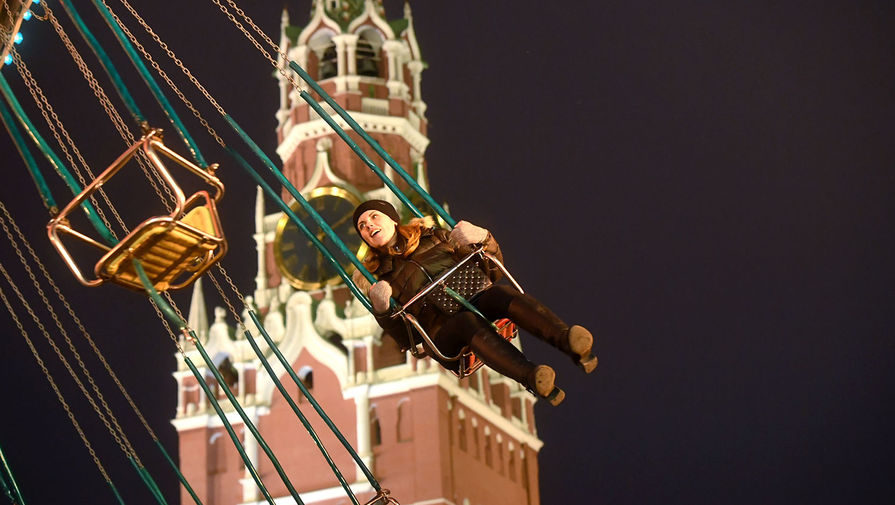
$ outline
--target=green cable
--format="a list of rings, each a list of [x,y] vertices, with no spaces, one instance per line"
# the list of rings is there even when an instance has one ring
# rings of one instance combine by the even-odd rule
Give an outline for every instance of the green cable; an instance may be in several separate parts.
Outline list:
[[[368,310],[372,311],[372,306],[364,294],[359,290],[345,270],[328,249],[307,227],[288,205],[282,199],[279,195],[251,166],[241,155],[228,146],[227,151],[237,162],[275,202],[290,219],[305,235],[330,263],[349,288],[354,295]],[[375,278],[365,269],[362,270],[371,282],[375,282]],[[360,268],[364,268],[361,263]]]
[[[208,368],[212,373],[217,381],[221,389],[230,401],[234,408],[242,419],[245,425],[256,439],[259,445],[268,457],[290,493],[297,505],[303,505],[302,501],[275,455],[251,420],[240,405],[217,368],[205,350],[195,333],[190,330],[190,334],[193,339],[195,347],[200,353]]]
[[[112,82],[113,86],[138,125],[145,123],[146,121],[138,106],[129,92],[116,68],[105,51],[84,22],[70,0],[60,0],[61,5],[77,28],[79,32],[96,56],[108,76]]]
[[[168,100],[140,58],[133,46],[103,2],[99,0],[91,0],[114,34],[116,38],[133,64],[176,131],[183,140],[190,151],[195,161],[201,166],[208,166],[198,147]]]
[[[422,213],[384,173],[363,151],[318,103],[313,97],[304,90],[301,90],[300,95],[317,113],[338,135],[351,149],[389,188],[413,214],[419,217],[423,217]]]
[[[289,67],[295,72],[316,92],[351,126],[353,130],[361,136],[427,203],[442,219],[452,227],[456,224],[455,220],[397,163],[375,140],[371,138],[355,120],[300,66],[293,61],[289,61]],[[386,185],[390,182],[378,168],[374,170]],[[402,194],[397,188],[389,185],[393,192],[400,198]],[[328,113],[320,114],[322,118],[328,118]],[[302,91],[303,98],[307,101],[310,95],[305,99],[306,92]]]
[[[211,372],[237,412],[268,456],[298,505],[304,505],[297,493],[271,450],[232,393],[193,331],[189,329],[189,334],[194,344]],[[184,360],[190,368],[210,402],[225,426],[242,458],[263,494],[270,504],[274,505],[272,499],[243,448],[213,393],[209,389],[202,375],[189,358],[184,353]],[[188,328],[186,323],[161,296],[152,284],[139,261],[134,259],[133,264],[145,290],[169,321],[181,330]]]
[[[261,324],[254,311],[249,310],[249,314],[256,327],[261,333],[264,339],[299,389],[309,401],[316,411],[353,458],[355,462],[365,475],[372,486],[378,491],[382,488],[367,466],[360,458],[352,446],[342,434],[311,394],[292,368],[290,363],[280,351],[273,340]]]
[[[0,448],[0,485],[2,488],[5,495],[16,505],[25,505],[24,499],[19,488],[1,447]]]
[[[27,145],[21,132],[16,125],[11,113],[5,101],[0,101],[0,116],[4,125],[10,134],[18,151],[23,159],[30,174],[35,183],[46,208],[52,213],[58,212],[58,207],[53,197],[45,179]]]
[[[256,342],[250,331],[246,329],[244,332],[246,338],[273,382],[311,437],[326,460],[341,485],[348,495],[354,505],[360,505],[347,482],[331,457],[314,429],[284,387]],[[256,318],[253,311],[249,310],[254,322]],[[286,369],[292,369],[288,365]]]
[[[154,437],[154,442],[160,450],[169,464],[174,470],[182,484],[193,499],[196,505],[202,505],[201,501],[195,493],[187,480],[162,444],[159,439]]]
[[[121,505],[125,505],[125,503],[122,497],[114,484],[111,480],[107,480],[106,482],[110,487],[119,504]]]
[[[159,505],[167,505],[167,503],[162,495],[160,490],[145,468],[137,463],[133,456],[128,456],[128,459],[143,482],[153,495]]]
[[[62,162],[38,132],[22,108],[5,78],[0,73],[0,91],[16,116],[22,126],[65,182],[74,195],[78,195],[81,191],[81,187]],[[81,206],[94,228],[109,245],[113,245],[117,242],[103,222],[99,218],[91,203],[85,200]]]
[[[184,360],[188,367],[189,367],[212,406],[221,420],[239,454],[259,489],[262,493],[269,505],[275,505],[273,499],[261,480],[260,476],[245,451],[239,440],[238,436],[233,429],[215,396],[206,383],[198,368],[195,366],[190,358],[184,355]],[[198,340],[191,331],[191,334],[194,339]]]

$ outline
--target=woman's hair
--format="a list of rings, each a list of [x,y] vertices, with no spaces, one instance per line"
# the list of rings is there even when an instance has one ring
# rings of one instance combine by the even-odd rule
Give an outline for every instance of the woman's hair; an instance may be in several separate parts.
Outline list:
[[[363,264],[368,271],[375,272],[379,267],[381,258],[387,255],[406,257],[413,253],[418,246],[423,230],[433,228],[435,225],[434,219],[430,216],[411,219],[407,224],[396,226],[396,239],[395,244],[387,248],[387,250],[381,250],[371,247],[363,260]]]

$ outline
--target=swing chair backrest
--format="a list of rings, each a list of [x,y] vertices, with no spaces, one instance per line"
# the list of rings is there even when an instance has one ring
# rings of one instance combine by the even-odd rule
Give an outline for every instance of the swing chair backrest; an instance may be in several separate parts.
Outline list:
[[[477,257],[484,261],[490,262],[497,266],[516,289],[520,292],[524,292],[521,286],[499,260],[494,256],[484,251],[484,246],[479,246],[455,265],[441,274],[412,297],[397,311],[393,317],[401,317],[421,335],[423,342],[418,344],[413,342],[412,331],[407,331],[411,337],[411,354],[418,358],[424,357],[428,348],[441,362],[456,363],[457,367],[446,368],[459,378],[464,378],[476,372],[483,364],[468,347],[461,350],[458,355],[451,357],[445,356],[438,348],[425,330],[407,310],[414,304],[425,298],[454,275],[463,269],[465,265]],[[491,322],[498,333],[508,341],[516,337],[518,333],[516,326],[510,319],[504,318]]]
[[[98,286],[108,281],[143,292],[144,287],[133,265],[133,260],[139,260],[156,291],[186,287],[206,271],[225,254],[227,247],[215,204],[223,196],[224,188],[220,180],[212,174],[217,165],[202,169],[169,149],[162,143],[160,130],[154,129],[129,148],[67,205],[48,225],[48,233],[51,241],[77,279],[86,286]],[[72,228],[67,217],[115,175],[141,150],[145,153],[152,167],[172,192],[175,199],[175,208],[167,215],[155,216],[145,220],[114,246],[107,246]],[[86,278],[60,238],[60,234],[69,236],[104,252],[94,268],[95,278]],[[159,154],[199,176],[216,190],[213,197],[206,191],[198,191],[187,198],[168,171]]]

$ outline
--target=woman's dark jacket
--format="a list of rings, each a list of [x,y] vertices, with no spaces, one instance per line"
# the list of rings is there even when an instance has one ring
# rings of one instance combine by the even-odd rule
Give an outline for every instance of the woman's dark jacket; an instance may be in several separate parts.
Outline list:
[[[402,305],[415,295],[433,279],[451,267],[475,249],[475,245],[459,246],[449,240],[449,232],[442,229],[429,228],[422,231],[418,247],[407,257],[384,255],[380,257],[380,266],[373,272],[378,279],[387,281],[392,289],[392,298]],[[433,339],[449,316],[425,300],[418,300],[408,310]],[[375,315],[380,326],[394,338],[403,349],[410,348],[408,329],[402,317],[389,317],[394,313],[394,309],[384,313]],[[493,255],[502,262],[502,257],[498,243],[489,233],[482,243],[485,247],[485,251]],[[489,263],[482,268],[494,283],[500,279],[502,273],[497,267]]]

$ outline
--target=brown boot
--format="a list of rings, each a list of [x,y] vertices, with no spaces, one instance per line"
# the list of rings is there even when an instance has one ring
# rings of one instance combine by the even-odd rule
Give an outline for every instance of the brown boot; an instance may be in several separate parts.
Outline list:
[[[566,339],[569,352],[572,356],[573,361],[586,373],[590,373],[597,367],[598,361],[597,357],[592,354],[593,337],[587,329],[581,326],[575,325],[569,328]]]
[[[597,366],[597,358],[591,354],[593,338],[588,330],[580,326],[569,327],[551,310],[529,295],[520,295],[509,303],[507,312],[509,317],[520,327],[569,356],[574,363],[586,373],[592,372]]]
[[[526,382],[529,389],[539,397],[546,399],[551,405],[557,406],[564,400],[565,394],[561,389],[555,386],[555,371],[550,367],[546,365],[538,365],[529,375]]]

